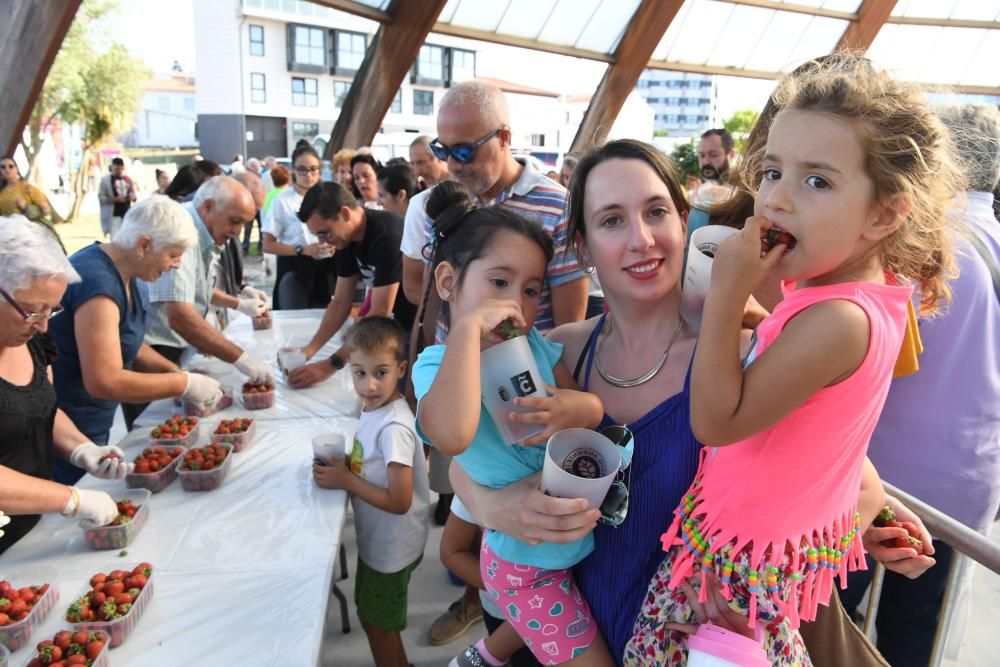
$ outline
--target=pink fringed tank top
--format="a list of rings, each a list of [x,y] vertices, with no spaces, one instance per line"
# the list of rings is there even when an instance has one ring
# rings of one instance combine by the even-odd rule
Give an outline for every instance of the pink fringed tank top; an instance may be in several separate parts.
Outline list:
[[[756,618],[757,591],[769,596],[796,628],[800,620],[814,620],[818,603],[828,604],[834,578],[839,574],[842,586],[846,586],[846,571],[865,568],[856,508],[865,453],[888,390],[904,332],[907,306],[913,289],[886,276],[891,285],[857,282],[795,289],[792,283],[782,284],[784,299],[758,327],[747,364],[771,345],[791,318],[818,302],[834,299],[852,301],[864,310],[870,322],[869,349],[861,365],[849,378],[817,392],[775,425],[740,442],[721,448],[703,448],[697,476],[675,512],[675,519],[661,539],[665,550],[684,544],[671,572],[671,589],[699,569],[720,571],[726,597],[730,597],[729,582],[731,576],[743,577],[750,593],[750,623]],[[742,552],[747,571],[733,573],[733,559]]]

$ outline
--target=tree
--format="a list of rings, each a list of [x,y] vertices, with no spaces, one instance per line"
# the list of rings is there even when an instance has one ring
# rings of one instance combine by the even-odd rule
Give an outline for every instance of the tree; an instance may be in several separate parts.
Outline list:
[[[757,119],[757,112],[752,110],[742,110],[736,112],[728,119],[724,121],[723,126],[734,138],[734,146],[737,152],[742,152],[747,136]]]
[[[70,179],[73,185],[73,202],[68,218],[71,222],[78,218],[85,188],[87,166],[92,149],[106,137],[129,130],[142,94],[141,81],[150,74],[141,60],[131,56],[121,44],[110,39],[101,21],[118,8],[116,0],[84,0],[54,62],[29,120],[27,142],[23,138],[21,143],[29,163],[29,173],[33,168],[41,146],[43,131],[56,119],[79,126],[81,133],[82,153],[78,167],[74,172],[70,164]],[[107,48],[98,49],[99,44]]]
[[[678,144],[671,153],[670,157],[681,181],[683,184],[688,176],[700,176],[697,153],[693,139],[688,143],[682,144]]]

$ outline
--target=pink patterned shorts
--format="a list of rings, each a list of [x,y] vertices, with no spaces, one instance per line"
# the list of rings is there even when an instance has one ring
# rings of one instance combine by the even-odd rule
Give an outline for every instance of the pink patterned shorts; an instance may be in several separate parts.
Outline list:
[[[539,662],[548,665],[562,664],[582,654],[593,643],[597,629],[586,601],[576,585],[570,569],[548,570],[536,567],[515,564],[500,558],[489,548],[484,538],[481,548],[480,568],[486,592],[497,605]]]

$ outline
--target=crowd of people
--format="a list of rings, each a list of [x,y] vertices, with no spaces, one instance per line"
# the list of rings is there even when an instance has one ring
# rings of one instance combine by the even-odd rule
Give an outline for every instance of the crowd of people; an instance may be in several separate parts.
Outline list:
[[[883,478],[984,533],[1000,507],[1000,233],[992,196],[1000,181],[1000,111],[984,106],[933,109],[917,88],[894,80],[862,57],[837,55],[809,62],[780,81],[739,152],[725,129],[708,130],[698,141],[699,179],[683,182],[665,154],[647,143],[623,138],[566,158],[550,176],[511,151],[511,114],[502,91],[478,80],[451,86],[437,111],[437,136],[414,139],[408,156],[381,164],[367,149],[337,151],[327,183],[320,154],[306,140],[295,146],[289,170],[270,158],[221,165],[198,159],[141,201],[119,163],[100,182],[102,229],[110,239],[66,257],[48,230],[23,216],[38,197],[21,183],[14,160],[0,160],[0,249],[0,523],[0,555],[51,511],[103,526],[117,511],[110,495],[71,486],[85,473],[119,479],[129,470],[108,436],[119,405],[129,426],[151,400],[172,397],[208,404],[222,396],[218,380],[183,369],[193,350],[231,364],[252,383],[274,383],[271,361],[250,356],[223,334],[232,310],[254,318],[271,309],[324,308],[322,320],[301,351],[307,361],[287,374],[292,389],[313,386],[348,371],[363,408],[348,460],[313,465],[314,483],[351,494],[358,537],[357,607],[376,665],[406,666],[407,586],[421,561],[431,521],[442,526],[440,561],[465,589],[428,630],[435,646],[456,641],[482,618],[488,634],[457,653],[450,665],[684,665],[690,634],[707,621],[758,640],[774,665],[920,665],[929,659],[953,551],[882,487]],[[538,484],[548,437],[567,428],[597,429],[622,447],[616,491],[601,505],[543,494]],[[524,333],[546,389],[541,397],[519,398],[512,420],[539,426],[535,436],[509,446],[480,396],[480,354],[504,340],[510,326]],[[715,252],[712,281],[699,323],[683,318],[681,286],[690,234],[708,224],[734,228]],[[888,568],[876,650],[850,620],[868,585],[866,568],[876,559]],[[260,224],[261,249],[278,260],[273,295],[245,283],[242,266],[254,220]],[[886,505],[919,530],[918,543],[897,546],[906,529],[872,525]],[[318,353],[351,320],[344,345],[327,357]]]

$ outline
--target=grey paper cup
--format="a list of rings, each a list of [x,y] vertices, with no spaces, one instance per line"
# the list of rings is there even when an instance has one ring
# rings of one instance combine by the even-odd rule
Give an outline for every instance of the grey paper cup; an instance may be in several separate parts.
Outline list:
[[[695,330],[699,329],[705,300],[709,290],[714,256],[720,244],[727,238],[741,230],[721,225],[708,225],[698,229],[691,236],[681,294],[681,315],[685,322]]]
[[[619,468],[620,462],[620,448],[603,435],[590,429],[573,428],[560,431],[551,436],[547,444],[541,483],[541,490],[548,495],[563,498],[586,498],[593,507],[600,507]]]
[[[481,353],[480,367],[482,399],[487,410],[497,427],[505,443],[509,445],[521,442],[544,431],[544,425],[511,422],[508,415],[512,412],[530,413],[534,410],[514,406],[514,398],[531,396],[548,397],[543,381],[526,336],[519,336],[493,346]]]

